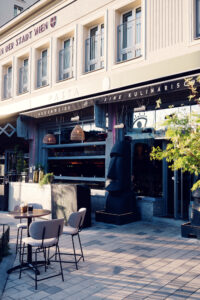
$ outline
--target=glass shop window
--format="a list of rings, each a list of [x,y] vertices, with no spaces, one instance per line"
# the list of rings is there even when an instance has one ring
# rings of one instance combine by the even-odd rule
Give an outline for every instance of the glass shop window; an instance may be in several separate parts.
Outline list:
[[[162,142],[158,141],[151,139],[153,140],[142,140],[133,142],[132,167],[132,174],[134,190],[137,194],[137,195],[144,196],[158,197],[162,197],[162,161],[150,161],[150,153],[153,145],[155,147],[160,146],[162,149]]]

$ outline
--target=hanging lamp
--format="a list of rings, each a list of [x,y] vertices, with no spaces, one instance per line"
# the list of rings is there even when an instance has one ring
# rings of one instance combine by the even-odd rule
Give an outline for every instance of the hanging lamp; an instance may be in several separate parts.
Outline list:
[[[43,139],[43,143],[46,144],[50,145],[51,144],[56,144],[56,139],[54,135],[52,134],[46,134]]]
[[[82,128],[78,125],[76,125],[73,129],[70,136],[70,140],[73,141],[84,141],[85,139],[85,134]]]

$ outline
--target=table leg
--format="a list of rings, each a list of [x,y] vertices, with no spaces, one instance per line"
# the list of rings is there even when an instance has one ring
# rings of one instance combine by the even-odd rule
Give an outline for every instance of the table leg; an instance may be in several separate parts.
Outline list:
[[[27,254],[27,261],[30,265],[32,262],[32,246],[30,245],[28,245]],[[27,221],[28,222],[27,225],[27,236],[30,237],[29,231],[29,227],[32,221],[32,218],[28,218]]]

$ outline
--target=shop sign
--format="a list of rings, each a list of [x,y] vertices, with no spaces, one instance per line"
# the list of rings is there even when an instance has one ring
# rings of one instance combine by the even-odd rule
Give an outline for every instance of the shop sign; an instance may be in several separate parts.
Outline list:
[[[179,80],[168,82],[163,83],[155,85],[137,88],[132,89],[127,91],[123,91],[110,95],[108,95],[97,98],[95,102],[98,104],[109,103],[124,101],[136,99],[139,99],[151,96],[153,96],[166,93],[173,92],[186,89],[188,88],[185,83],[185,79],[179,79]]]
[[[69,112],[83,109],[94,105],[94,100],[92,99],[89,99],[85,100],[77,102],[71,102],[66,104],[62,104],[46,108],[37,110],[31,112],[23,113],[23,115],[26,115],[35,118],[42,118],[51,116],[56,115],[63,114]]]
[[[14,41],[11,42],[6,44],[5,46],[0,48],[0,56],[6,53],[7,53],[20,45],[32,39],[33,37],[38,36],[45,31],[46,31],[50,28],[54,28],[56,26],[57,20],[57,16],[53,16],[53,17],[37,26],[33,27],[33,29],[28,32],[27,32],[16,37]]]

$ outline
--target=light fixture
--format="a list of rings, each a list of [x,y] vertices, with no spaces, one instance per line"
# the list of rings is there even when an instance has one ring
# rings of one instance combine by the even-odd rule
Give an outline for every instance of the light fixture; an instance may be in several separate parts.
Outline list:
[[[124,127],[124,123],[122,123],[114,125],[114,128],[117,129],[123,129]]]
[[[56,139],[54,135],[52,134],[46,134],[43,139],[43,143],[46,144],[56,144]]]
[[[70,140],[75,141],[84,141],[85,139],[85,134],[82,128],[78,125],[76,125],[72,131],[71,133]]]
[[[71,117],[71,121],[79,121],[80,117],[79,119],[79,116],[74,116],[76,117]]]

